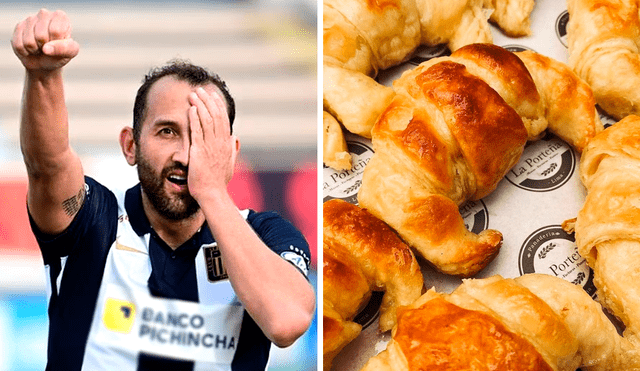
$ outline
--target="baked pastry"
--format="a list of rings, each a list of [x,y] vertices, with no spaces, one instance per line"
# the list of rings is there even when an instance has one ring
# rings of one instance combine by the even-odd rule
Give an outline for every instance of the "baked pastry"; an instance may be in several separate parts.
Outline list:
[[[379,70],[388,68],[406,60],[420,44],[420,22],[415,0],[397,0],[381,2],[369,2],[358,0],[324,0],[323,5],[323,108],[350,132],[370,139],[372,127],[381,111],[388,105],[394,93],[392,89],[379,84],[373,79]],[[336,154],[327,154],[329,158]]]
[[[519,58],[515,58],[512,53],[498,46],[487,44],[470,44],[456,51],[449,57],[443,57],[430,60],[424,63],[420,68],[425,68],[443,61],[450,61],[464,65],[467,71],[478,77],[490,86],[520,116],[527,131],[528,140],[538,139],[546,128],[548,124],[545,114],[545,103],[542,98],[534,80],[527,68]]]
[[[413,303],[423,292],[423,278],[417,261],[411,251],[386,224],[359,207],[341,200],[336,199],[325,202],[323,206],[323,340],[324,349],[323,354],[324,366],[326,370],[330,369],[332,359],[343,347],[360,333],[360,326],[352,321],[355,316],[368,301],[373,291],[385,291],[380,310],[379,326],[381,331],[389,331],[395,323],[397,307]]]
[[[371,138],[371,130],[380,113],[384,110],[391,101],[395,93],[392,88],[379,84],[372,78],[359,72],[337,67],[325,62],[323,77],[323,101],[324,111],[323,115],[324,133],[323,158],[324,164],[338,170],[351,170],[350,154],[343,147],[342,143],[344,140],[343,127],[350,132],[367,138]]]
[[[581,153],[590,139],[604,129],[596,108],[596,102],[593,92],[587,83],[576,75],[566,64],[532,51],[524,51],[515,53],[523,62],[531,74],[544,103],[545,109],[544,116],[547,122],[549,130]]]
[[[531,26],[530,15],[534,7],[534,0],[484,0],[484,7],[491,10],[490,21],[497,24],[504,33],[511,37],[519,37],[531,35]]]
[[[579,252],[585,258],[594,272],[594,283],[597,288],[598,300],[626,325],[625,335],[640,345],[638,338],[640,331],[640,269],[638,264],[640,257],[640,117],[631,115],[608,128],[591,140],[582,155],[580,165],[580,177],[588,192],[584,204],[575,221],[575,237]],[[565,226],[570,231],[572,222],[567,222]]]
[[[348,150],[347,144],[341,127],[334,117],[325,111],[323,111],[323,163],[337,170],[346,170],[351,168],[351,156]]]
[[[567,30],[569,57],[569,66],[591,86],[597,102],[601,108],[618,120],[630,114],[640,114],[640,57],[639,53],[640,37],[640,24],[638,2],[623,0],[568,0],[567,5],[570,18]]]
[[[492,12],[494,21],[510,30],[518,29],[518,23],[522,23],[521,27],[528,29],[528,15],[531,11],[534,0],[458,0],[446,1],[424,0],[389,0],[376,2],[359,0],[323,0],[323,108],[349,131],[368,138],[377,117],[390,101],[393,93],[377,83],[374,79],[379,71],[397,65],[409,58],[418,46],[445,44],[453,51],[472,43],[491,43],[493,39],[487,18]],[[332,159],[337,154],[333,153],[327,156]],[[508,31],[513,34],[521,31]]]
[[[331,370],[333,360],[345,346],[355,339],[360,334],[362,327],[360,324],[347,320],[329,305],[325,301],[323,305],[323,370],[327,371]]]
[[[378,116],[387,106],[395,94],[392,88],[379,84],[372,78],[360,73],[325,63],[323,71],[323,105],[325,110],[333,116],[350,132],[367,138],[371,138],[371,130]]]
[[[640,356],[637,349],[619,335],[598,304],[581,288],[559,278],[532,273],[512,280],[496,276],[484,279],[466,280],[452,294],[441,294],[432,289],[411,305],[398,309],[398,320],[386,349],[368,361],[361,371],[401,370],[532,370],[574,371],[579,367],[590,370],[640,370]]]
[[[482,0],[452,0],[448,1],[416,0],[420,16],[421,38],[421,44],[431,46],[446,44],[450,50],[454,51],[465,45],[473,43],[492,43],[493,39]]]
[[[565,86],[579,86],[579,78],[567,69],[560,75],[555,68],[561,62],[551,62],[548,57],[539,56],[522,58],[545,61],[528,63],[539,70],[552,69],[546,76],[542,70],[535,73],[539,78],[552,77],[550,81],[538,86],[521,59],[505,49],[491,44],[471,44],[460,49],[449,56],[428,61],[405,73],[393,83],[396,96],[379,118],[372,131],[372,140],[375,152],[365,169],[358,199],[360,205],[395,229],[404,241],[443,273],[466,277],[473,276],[491,261],[501,247],[502,235],[495,230],[486,230],[477,235],[467,231],[457,207],[467,200],[477,200],[490,194],[509,169],[517,163],[528,139],[536,139],[547,127],[573,143],[584,143],[602,127],[587,90],[580,90],[567,98],[555,91],[538,94],[539,89],[554,88],[564,80]],[[573,99],[574,110],[566,110],[563,123],[549,124],[547,116],[554,121],[558,116],[556,107],[544,99]]]
[[[347,22],[352,23],[358,33],[366,42],[370,48],[373,60],[372,64],[380,69],[385,69],[398,64],[406,59],[418,47],[420,40],[420,28],[418,11],[415,0],[368,1],[356,0],[324,0],[324,8],[331,8],[341,14]]]
[[[534,0],[452,0],[448,1],[426,0],[393,0],[381,1],[345,0],[323,0],[323,53],[324,61],[374,77],[380,69],[385,69],[398,64],[408,58],[419,45],[433,46],[446,43],[451,52],[471,43],[491,43],[493,39],[488,22],[489,18],[509,36],[522,36],[530,34],[530,22],[529,18],[534,6]]]
[[[378,72],[379,66],[373,56],[372,50],[368,43],[353,23],[346,18],[341,12],[323,2],[323,62],[350,70],[360,72],[368,76],[376,76]]]

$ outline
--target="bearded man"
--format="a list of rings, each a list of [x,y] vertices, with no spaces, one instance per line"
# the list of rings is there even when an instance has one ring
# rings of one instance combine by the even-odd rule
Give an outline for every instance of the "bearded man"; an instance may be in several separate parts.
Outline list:
[[[67,111],[64,98],[62,68],[79,53],[79,44],[71,38],[71,22],[63,11],[50,12],[44,9],[16,25],[11,45],[26,71],[20,138],[28,176],[28,208],[31,224],[42,253],[50,287],[48,357],[47,370],[201,370],[264,370],[267,366],[271,342],[283,348],[292,344],[310,326],[315,308],[315,294],[306,277],[310,256],[307,241],[291,224],[274,213],[238,210],[227,190],[240,147],[239,139],[231,133],[236,107],[223,80],[203,68],[179,61],[149,72],[135,99],[133,126],[122,129],[119,140],[126,162],[137,167],[140,183],[127,191],[110,190],[84,174],[79,158],[69,145]]]

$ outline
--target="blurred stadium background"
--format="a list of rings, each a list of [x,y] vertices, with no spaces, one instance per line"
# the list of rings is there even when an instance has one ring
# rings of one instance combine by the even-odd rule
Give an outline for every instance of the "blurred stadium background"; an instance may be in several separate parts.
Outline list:
[[[250,207],[259,210],[276,210],[293,221],[309,240],[313,254],[312,284],[316,285],[317,211],[317,175],[316,2],[312,0],[233,1],[135,2],[99,0],[81,3],[63,0],[55,3],[0,2],[0,101],[0,370],[43,370],[46,360],[47,319],[44,269],[35,241],[30,231],[25,207],[26,175],[18,143],[19,114],[24,72],[10,46],[10,38],[15,24],[41,8],[65,10],[71,19],[74,37],[81,45],[81,53],[65,69],[67,104],[69,108],[72,145],[82,158],[85,172],[110,186],[129,187],[137,181],[136,171],[125,163],[117,143],[118,133],[123,126],[131,124],[133,101],[142,78],[150,68],[174,58],[185,58],[219,73],[227,82],[237,102],[237,117],[234,130],[240,138],[242,146],[239,168],[230,188],[240,208]],[[291,347],[283,350],[274,347],[270,370],[317,370],[317,317],[308,333]]]

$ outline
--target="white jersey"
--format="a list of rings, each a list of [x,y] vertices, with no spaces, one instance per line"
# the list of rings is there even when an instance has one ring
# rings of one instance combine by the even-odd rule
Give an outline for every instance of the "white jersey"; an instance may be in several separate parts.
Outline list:
[[[184,370],[263,370],[267,367],[270,343],[239,302],[228,279],[216,243],[206,225],[189,241],[174,251],[167,246],[152,229],[142,209],[139,185],[118,195],[87,177],[87,194],[84,206],[68,230],[52,239],[35,230],[50,277],[50,323],[48,369],[83,370],[150,370],[167,368]],[[308,246],[299,232],[283,219],[273,213],[256,213],[245,209],[242,214],[270,248],[306,273],[309,262]]]

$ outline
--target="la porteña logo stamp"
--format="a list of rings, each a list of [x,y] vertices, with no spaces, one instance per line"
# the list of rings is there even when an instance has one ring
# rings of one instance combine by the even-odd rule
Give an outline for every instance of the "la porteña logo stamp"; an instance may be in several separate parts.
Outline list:
[[[434,58],[452,55],[448,47],[444,44],[438,44],[440,45],[432,46],[422,45],[417,48],[412,58],[407,62],[412,65],[417,66],[424,62]]]
[[[560,42],[563,46],[568,47],[567,34],[568,34],[567,29],[569,21],[569,14],[566,10],[559,14],[556,20],[555,27],[556,34]]]
[[[586,259],[579,254],[574,236],[564,231],[560,225],[549,225],[541,228],[533,232],[524,242],[520,250],[518,263],[520,274],[541,273],[558,277],[584,288],[587,293],[595,298],[596,294],[596,288],[593,282],[593,272],[587,264]]]
[[[576,157],[570,146],[560,139],[548,133],[543,139],[528,143],[519,161],[506,175],[506,179],[515,186],[522,189],[535,192],[545,192],[554,190],[564,185],[573,175],[577,164]]]
[[[373,155],[373,150],[370,145],[363,141],[355,140],[347,140],[348,149],[352,157],[352,168],[349,170],[337,171],[324,165],[323,170],[323,203],[332,199],[341,199],[353,204],[357,204],[357,194],[362,182],[362,176],[366,166]]]
[[[488,228],[489,222],[489,214],[485,203],[481,200],[476,201],[469,201],[463,204],[459,207],[459,211],[464,221],[466,229],[476,234],[477,234]]]

